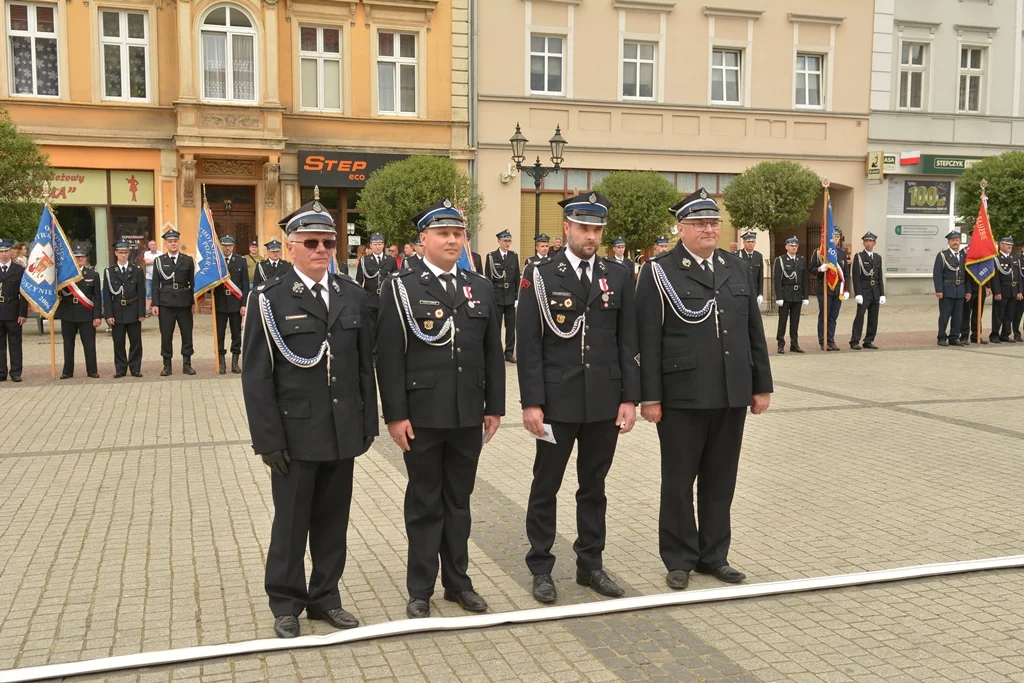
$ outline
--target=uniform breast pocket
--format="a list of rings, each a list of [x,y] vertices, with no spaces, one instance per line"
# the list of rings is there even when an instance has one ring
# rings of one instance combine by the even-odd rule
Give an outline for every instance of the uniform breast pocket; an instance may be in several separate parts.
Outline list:
[[[302,334],[313,333],[316,331],[316,322],[311,318],[298,319],[286,320],[278,326],[282,336],[285,337]]]
[[[471,319],[487,319],[490,314],[489,307],[486,305],[477,304],[472,307],[467,307],[467,316]]]
[[[750,287],[745,284],[729,284],[729,293],[739,302],[738,310],[741,315],[749,315],[749,307]]]

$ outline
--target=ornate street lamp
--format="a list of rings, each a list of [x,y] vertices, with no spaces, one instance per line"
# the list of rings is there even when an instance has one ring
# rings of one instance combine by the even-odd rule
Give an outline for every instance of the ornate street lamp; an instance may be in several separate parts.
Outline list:
[[[556,125],[555,135],[549,140],[552,167],[544,167],[541,163],[538,155],[534,164],[530,166],[524,167],[525,155],[525,148],[528,141],[522,133],[518,122],[514,134],[510,139],[512,150],[512,158],[518,171],[524,172],[530,177],[534,179],[535,187],[535,237],[540,234],[540,211],[541,191],[544,178],[550,173],[560,171],[563,160],[563,152],[567,142],[561,135],[560,126]]]

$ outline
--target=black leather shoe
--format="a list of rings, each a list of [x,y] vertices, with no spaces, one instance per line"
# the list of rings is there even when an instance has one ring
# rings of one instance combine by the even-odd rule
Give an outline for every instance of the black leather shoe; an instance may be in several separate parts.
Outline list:
[[[312,620],[324,621],[335,628],[340,629],[351,629],[359,626],[359,620],[351,614],[340,607],[323,612],[311,611],[307,609],[307,617]]]
[[[224,356],[220,356],[218,362],[218,374],[222,375],[227,373],[226,366],[226,362]]]
[[[939,340],[937,343],[938,346],[944,347],[949,346],[949,342],[945,340]]]
[[[819,344],[819,347],[821,351],[825,351],[825,345],[823,344]]]
[[[724,565],[712,569],[699,567],[695,570],[699,573],[710,575],[723,582],[733,584],[739,583],[746,579],[746,574],[732,568],[728,565]]]
[[[471,612],[485,612],[488,608],[486,601],[473,590],[459,591],[454,591],[446,589],[444,593],[444,599],[451,602],[456,602],[465,610]]]
[[[115,373],[114,378],[122,378],[126,376],[126,373],[122,372],[118,372],[120,373]]]
[[[690,572],[685,570],[673,570],[668,572],[666,579],[666,583],[668,587],[679,590],[687,589],[689,582]]]
[[[541,574],[533,576],[533,583],[532,594],[535,599],[542,603],[552,603],[556,601],[557,597],[557,591],[550,574]]]
[[[872,342],[865,342],[863,346],[863,348],[868,349],[872,349],[876,350],[880,348],[877,346]]]
[[[183,374],[188,375],[195,375],[196,371],[192,368],[190,359],[183,362],[183,366],[182,370]]]
[[[839,347],[833,342],[834,343],[829,343],[827,346],[827,350],[830,351],[841,351],[840,347]]]
[[[22,382],[22,378],[21,376],[13,377],[13,376],[10,378],[12,382],[18,383]]]
[[[88,375],[86,375],[90,378],[96,378],[96,379],[100,378],[100,375],[97,373],[88,373]]]
[[[274,628],[275,634],[280,638],[288,639],[300,636],[300,628],[298,620],[295,616],[289,615],[275,617]]]
[[[958,346],[963,346],[959,340],[949,340],[948,345],[951,346],[955,346],[960,347]]]
[[[170,363],[165,363],[162,370],[160,374],[162,377],[171,375],[172,372]]]
[[[990,343],[986,340],[983,339],[979,342],[984,345]]]
[[[1013,340],[1008,337],[1000,337],[999,339],[1000,343],[1015,343]]]
[[[1012,340],[1016,343],[1024,343],[1024,338],[1020,335],[1015,335]]]
[[[136,373],[132,373],[132,376],[138,378],[144,377],[142,372],[138,372]]]
[[[237,354],[233,354],[231,364],[231,374],[241,374],[241,369],[239,365],[239,360],[240,356]]]
[[[991,338],[990,336],[989,341],[989,342],[994,344],[996,343],[1000,343],[1003,341],[998,338]]]
[[[860,350],[863,348],[862,347],[859,343],[855,342],[851,342],[849,347],[853,350]]]
[[[604,571],[599,569],[590,571],[577,569],[576,576],[576,583],[583,586],[588,586],[598,593],[608,597],[620,597],[624,595],[624,591]]]
[[[407,605],[407,616],[414,619],[419,618],[426,618],[430,616],[430,604],[428,600],[420,598],[412,598]]]
[[[60,377],[61,380],[72,378],[73,378],[73,374],[62,373]]]
[[[796,353],[805,353],[805,351],[797,345],[791,345],[790,350],[791,352]]]
[[[779,354],[783,354],[785,353],[785,349],[784,346],[779,346],[777,350],[778,355]]]
[[[516,364],[516,360],[511,356],[505,356],[505,362],[512,364]]]

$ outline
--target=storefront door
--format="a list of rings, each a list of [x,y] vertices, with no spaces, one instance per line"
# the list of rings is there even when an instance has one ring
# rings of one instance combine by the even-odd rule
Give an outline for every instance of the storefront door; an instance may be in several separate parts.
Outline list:
[[[249,242],[257,236],[256,221],[255,186],[224,186],[208,185],[206,188],[207,196],[217,235],[221,237],[229,235],[235,238],[239,253],[247,253]]]

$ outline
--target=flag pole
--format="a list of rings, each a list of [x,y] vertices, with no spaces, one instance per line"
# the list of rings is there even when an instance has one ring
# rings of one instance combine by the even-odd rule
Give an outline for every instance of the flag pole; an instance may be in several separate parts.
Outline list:
[[[829,185],[830,183],[827,177],[822,180],[822,185],[824,189],[822,235],[822,239],[819,247],[822,263],[827,264],[828,247],[827,242],[829,238],[828,223]],[[823,309],[822,313],[823,339],[823,345],[826,350],[828,349],[828,323],[829,307],[827,278],[828,268],[821,275],[822,300]]]
[[[982,308],[984,285],[979,283],[977,301],[977,319],[976,324],[977,330],[976,337],[980,345],[982,338]],[[987,201],[986,190],[988,183],[984,179],[980,182],[981,190],[981,201],[985,209],[986,217],[987,215]],[[965,276],[969,274],[965,273]]]
[[[211,309],[212,327],[214,347],[214,360],[219,363],[219,342],[217,326],[216,298],[214,293],[215,287],[210,291],[211,301]],[[202,211],[208,212],[208,203],[205,182],[202,189],[203,193],[203,206]],[[207,217],[213,230],[214,235],[217,233],[213,224],[212,215],[207,214]],[[214,248],[219,249],[219,245],[215,243]]]
[[[56,381],[55,333],[54,329],[55,315],[49,319],[49,337],[51,357],[51,380]],[[44,202],[44,206],[50,209],[52,214],[52,209],[50,205],[51,194],[49,182],[44,179],[42,187]],[[51,244],[55,244],[52,222],[51,223]],[[42,312],[40,308],[40,316]]]

